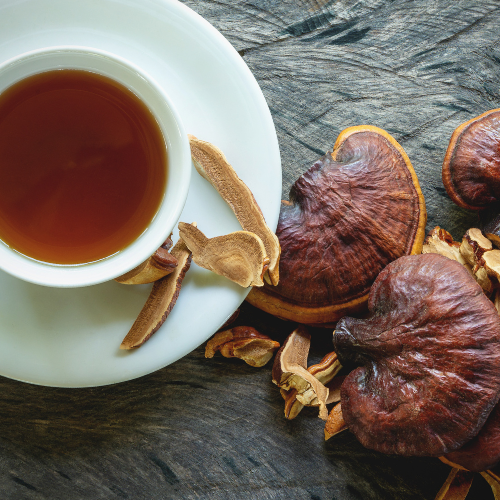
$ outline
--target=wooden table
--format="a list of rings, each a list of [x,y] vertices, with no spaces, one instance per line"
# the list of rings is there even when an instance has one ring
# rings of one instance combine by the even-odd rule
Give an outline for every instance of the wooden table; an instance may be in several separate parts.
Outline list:
[[[205,361],[203,346],[170,367],[135,381],[102,388],[74,390],[37,387],[0,378],[0,499],[283,499],[334,500],[375,499],[433,499],[450,470],[436,459],[411,459],[385,456],[363,449],[349,432],[323,443],[323,425],[314,409],[305,409],[295,421],[284,420],[283,403],[278,390],[271,382],[270,365],[260,369],[219,357]],[[183,1],[217,27],[236,48],[257,78],[273,115],[281,147],[284,198],[294,180],[333,145],[339,132],[347,126],[369,123],[386,129],[403,145],[417,171],[427,203],[429,218],[428,229],[440,224],[458,237],[477,223],[475,215],[456,207],[448,198],[441,183],[440,168],[451,133],[461,123],[489,109],[500,107],[500,1],[411,0],[187,0]],[[281,342],[294,326],[244,305],[237,324],[251,324]],[[317,360],[331,349],[331,330],[314,331],[311,360]],[[478,476],[468,497],[472,500],[493,498],[485,482]]]

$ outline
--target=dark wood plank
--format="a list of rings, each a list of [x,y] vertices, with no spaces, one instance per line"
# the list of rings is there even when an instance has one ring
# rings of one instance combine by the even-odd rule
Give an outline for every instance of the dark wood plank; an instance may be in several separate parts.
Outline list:
[[[4,499],[306,499],[311,500],[398,499],[433,500],[450,469],[436,459],[405,459],[377,454],[361,447],[350,433],[323,442],[323,425],[313,409],[305,409],[295,421],[284,420],[282,399],[271,381],[269,366],[256,370],[237,360],[204,359],[202,347],[171,366],[135,381],[102,388],[74,390],[37,387],[0,378],[0,496]],[[456,238],[476,222],[476,216],[455,207],[444,192],[439,173],[449,138],[456,125],[500,104],[500,2],[464,0],[338,0],[184,0],[186,4],[205,17],[228,38],[256,76],[271,109],[280,142],[284,172],[283,193],[285,198],[293,181],[334,143],[339,132],[347,126],[368,123],[387,129],[406,149],[418,174],[427,202],[430,228],[438,224],[450,230]],[[245,304],[236,324],[251,324],[281,342],[294,325],[274,319]],[[331,331],[315,330],[310,362],[316,361],[331,348]],[[468,498],[474,500],[492,498],[486,483],[478,475]]]

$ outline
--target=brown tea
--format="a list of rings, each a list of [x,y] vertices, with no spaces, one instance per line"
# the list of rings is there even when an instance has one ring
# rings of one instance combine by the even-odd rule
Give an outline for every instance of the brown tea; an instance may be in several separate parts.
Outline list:
[[[82,264],[102,259],[124,249],[143,233],[155,215],[162,201],[167,175],[167,158],[164,138],[155,118],[144,103],[129,90],[111,79],[90,72],[77,70],[55,70],[29,77],[13,85],[0,95],[0,239],[17,251],[36,260],[59,264]]]

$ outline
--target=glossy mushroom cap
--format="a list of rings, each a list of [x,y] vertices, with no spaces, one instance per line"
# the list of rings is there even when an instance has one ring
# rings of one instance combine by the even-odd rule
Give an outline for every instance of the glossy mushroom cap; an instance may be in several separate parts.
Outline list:
[[[477,435],[472,440],[468,442],[461,448],[454,452],[448,454],[444,457],[452,462],[475,472],[480,472],[488,470],[496,466],[500,460],[500,405],[497,404],[491,413],[488,419]]]
[[[381,270],[390,262],[401,256],[420,252],[424,236],[426,217],[425,204],[416,175],[407,156],[395,139],[379,128],[368,126],[348,128],[340,134],[331,153],[324,156],[296,181],[290,192],[291,203],[282,205],[277,232],[281,247],[280,280],[278,286],[253,289],[247,300],[254,305],[276,316],[306,324],[332,324],[347,313],[365,309],[370,287]]]
[[[478,433],[500,397],[500,319],[495,308],[466,269],[457,262],[436,254],[423,254],[400,258],[385,268],[374,283],[370,293],[369,304],[370,316],[366,319],[343,318],[338,324],[334,336],[334,346],[342,365],[353,363],[360,365],[347,376],[341,388],[341,401],[343,417],[349,428],[364,446],[385,453],[421,456],[439,456],[458,449]]]
[[[447,150],[442,170],[443,183],[451,199],[460,207],[473,210],[481,210],[494,203],[500,201],[500,109],[493,109],[461,125],[454,131]]]

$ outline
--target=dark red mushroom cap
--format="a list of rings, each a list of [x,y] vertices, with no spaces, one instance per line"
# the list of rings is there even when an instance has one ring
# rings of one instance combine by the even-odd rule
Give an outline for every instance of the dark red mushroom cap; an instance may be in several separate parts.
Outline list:
[[[442,171],[443,183],[451,199],[461,207],[473,210],[481,210],[493,203],[500,201],[500,109],[493,109],[461,125],[454,131],[447,150]]]
[[[369,290],[378,273],[390,262],[403,255],[420,253],[424,237],[426,218],[425,204],[416,175],[404,150],[387,132],[371,125],[348,128],[340,134],[331,153],[324,156],[296,181],[290,193],[291,203],[282,204],[277,233],[281,246],[280,281],[276,287],[254,288],[247,299],[254,305],[276,316],[306,324],[322,324],[335,322],[347,313],[365,309]]]
[[[496,466],[500,460],[500,405],[497,404],[491,413],[488,419],[477,435],[472,440],[468,442],[461,448],[446,455],[445,458],[452,462],[475,472],[480,472],[488,470]]]
[[[351,362],[364,365],[353,370],[346,378],[341,389],[341,401],[343,417],[349,428],[364,446],[385,453],[420,456],[439,456],[458,449],[478,433],[500,396],[500,319],[496,310],[464,266],[438,254],[425,254],[400,258],[386,267],[373,284],[368,303],[370,314],[367,319],[344,318],[338,323],[334,336],[334,346],[342,365]]]

